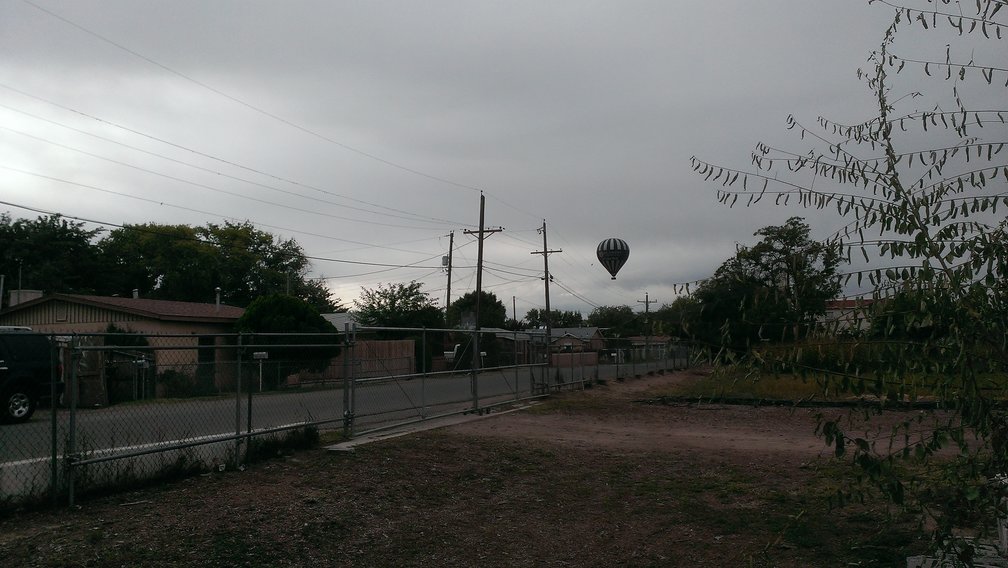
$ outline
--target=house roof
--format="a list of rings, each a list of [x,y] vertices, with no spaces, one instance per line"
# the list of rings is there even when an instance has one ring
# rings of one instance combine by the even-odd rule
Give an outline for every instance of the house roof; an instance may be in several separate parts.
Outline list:
[[[847,310],[866,307],[871,305],[874,301],[872,298],[854,298],[852,299],[841,299],[829,300],[825,302],[825,308],[828,310]]]
[[[492,328],[484,328],[480,330],[487,333],[492,333],[499,339],[519,341],[530,341],[534,334],[533,331],[519,331],[509,330],[502,328],[490,327]]]
[[[566,336],[570,336],[583,341],[588,341],[601,335],[598,327],[576,327],[574,328],[553,328],[551,331],[551,337],[555,339]]]
[[[551,340],[554,342],[564,337],[571,337],[586,342],[597,338],[601,338],[600,328],[594,327],[580,328],[551,328]],[[516,337],[521,340],[530,340],[535,339],[543,342],[545,335],[545,328],[530,329],[516,332],[499,328],[486,328],[481,331],[495,333],[497,337],[505,339],[512,339]]]
[[[335,327],[338,332],[345,332],[345,324],[349,324],[353,327],[359,324],[350,312],[342,312],[340,313],[332,313],[322,314],[322,317]]]
[[[4,313],[9,313],[58,300],[120,311],[157,320],[178,321],[226,322],[237,320],[245,312],[244,308],[222,304],[201,303],[126,297],[116,297],[69,294],[54,294],[19,304],[8,309]]]

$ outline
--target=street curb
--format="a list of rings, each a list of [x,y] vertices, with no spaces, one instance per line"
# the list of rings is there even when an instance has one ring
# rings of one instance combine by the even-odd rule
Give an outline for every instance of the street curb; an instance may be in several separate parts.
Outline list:
[[[353,452],[357,446],[439,428],[443,428],[511,413],[526,410],[540,402],[534,400],[513,407],[498,409],[489,408],[480,413],[466,413],[436,418],[363,435],[350,440],[326,446],[322,449],[329,451],[338,452]]]

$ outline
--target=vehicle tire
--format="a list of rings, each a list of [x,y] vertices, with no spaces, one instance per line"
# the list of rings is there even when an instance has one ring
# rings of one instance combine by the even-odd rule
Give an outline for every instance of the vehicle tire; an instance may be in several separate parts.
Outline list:
[[[27,389],[15,387],[4,392],[1,401],[3,405],[2,410],[2,418],[4,422],[23,422],[29,420],[34,412],[36,407],[36,402]]]

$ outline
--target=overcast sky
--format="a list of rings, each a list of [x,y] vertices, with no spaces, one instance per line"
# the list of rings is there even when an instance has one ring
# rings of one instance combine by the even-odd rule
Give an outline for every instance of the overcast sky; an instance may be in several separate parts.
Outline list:
[[[104,1],[0,0],[0,201],[107,223],[215,223],[246,220],[283,238],[294,237],[314,260],[312,276],[324,277],[337,298],[350,305],[363,286],[418,280],[443,305],[447,280],[439,264],[455,231],[452,298],[475,288],[476,239],[462,232],[478,225],[480,189],[486,196],[486,225],[506,229],[486,238],[484,286],[520,315],[544,305],[540,227],[546,220],[551,267],[551,307],[589,312],[596,305],[630,305],[640,310],[646,293],[660,305],[676,298],[670,285],[704,278],[763,226],[782,223],[791,215],[809,216],[815,237],[825,237],[841,223],[834,217],[784,207],[728,208],[716,202],[715,189],[690,170],[690,156],[744,168],[759,140],[803,148],[784,127],[788,113],[811,125],[819,115],[854,123],[873,115],[871,94],[855,75],[893,17],[890,9],[857,0],[585,1],[395,1]],[[607,237],[622,237],[631,247],[631,257],[614,282],[594,257],[597,243]],[[0,204],[15,217],[37,217],[31,210]]]

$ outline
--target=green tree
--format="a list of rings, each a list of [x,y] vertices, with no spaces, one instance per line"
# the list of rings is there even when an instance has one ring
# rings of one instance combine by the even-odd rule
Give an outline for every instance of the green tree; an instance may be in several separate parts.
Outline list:
[[[422,283],[412,281],[407,284],[400,283],[380,284],[374,289],[363,288],[360,298],[356,300],[353,312],[358,322],[364,326],[414,328],[442,328],[444,324],[444,315],[441,309],[436,306],[433,299],[422,289]],[[383,330],[376,333],[376,338],[384,339],[414,340],[415,363],[418,369],[430,369],[433,356],[444,351],[443,335],[439,334],[410,331]]]
[[[214,248],[217,265],[216,272],[219,284],[228,300],[239,305],[247,305],[254,299],[262,295],[288,292],[292,295],[317,302],[318,286],[309,284],[306,277],[310,264],[299,244],[293,239],[281,240],[266,232],[258,230],[250,222],[238,223],[226,222],[222,225],[212,224],[197,229],[197,234]],[[326,298],[326,304],[315,307],[321,311],[334,311],[336,306]]]
[[[754,204],[769,196],[786,205],[790,199],[806,207],[836,211],[847,222],[834,234],[836,244],[865,262],[866,268],[846,275],[845,285],[878,303],[898,294],[891,306],[903,316],[902,324],[881,327],[881,336],[872,341],[872,365],[866,368],[839,351],[831,373],[804,366],[800,351],[747,360],[756,368],[813,375],[832,392],[850,390],[878,396],[880,401],[911,398],[922,391],[935,400],[943,413],[916,417],[877,437],[858,435],[841,420],[823,420],[818,429],[839,457],[849,455],[880,493],[930,518],[936,543],[948,545],[955,529],[994,521],[1005,487],[990,480],[1008,472],[1008,417],[1003,409],[1008,361],[1005,278],[1008,273],[1008,225],[1002,209],[1008,205],[1004,190],[1008,169],[1005,159],[1008,72],[1003,65],[1007,24],[1003,0],[980,0],[968,3],[909,1],[883,2],[896,13],[866,71],[858,71],[877,103],[877,113],[864,122],[847,126],[821,117],[813,128],[790,116],[786,126],[806,143],[797,152],[759,144],[752,158],[753,172],[692,159],[695,171],[719,186],[718,199],[727,204]],[[935,452],[950,444],[957,450],[936,460]],[[841,341],[823,328],[823,344]],[[840,492],[841,499],[864,489],[856,486]],[[905,472],[928,469],[928,476],[914,478]],[[945,46],[944,51],[929,51],[927,46]],[[907,298],[915,305],[899,306]]]
[[[442,312],[427,293],[422,290],[422,283],[411,280],[408,284],[400,283],[380,284],[374,289],[363,288],[359,299],[354,302],[354,313],[358,322],[366,326],[399,327],[409,327],[414,328],[427,327],[438,328],[443,326],[444,320]]]
[[[936,300],[935,294],[943,294],[941,290],[925,291],[909,289],[900,291],[878,303],[871,312],[869,327],[870,337],[877,340],[904,340],[919,344],[925,342],[941,340],[949,332],[947,322],[941,321],[942,316],[954,312],[951,305],[936,313],[929,310],[928,306],[933,305]]]
[[[102,277],[99,267],[99,259],[93,243],[100,233],[100,229],[85,229],[83,223],[69,221],[58,215],[41,216],[33,220],[21,219],[13,220],[9,214],[4,213],[0,215],[0,274],[6,274],[8,290],[20,285],[27,289],[38,289],[48,293],[94,293]]]
[[[555,317],[552,321],[557,322],[552,326],[560,328],[577,328],[585,325],[585,318],[578,310],[564,310],[560,312],[553,312]]]
[[[581,312],[574,310],[550,310],[551,317],[550,322],[552,327],[562,328],[583,326],[585,322]],[[528,323],[529,327],[536,328],[544,327],[546,322],[545,315],[545,310],[537,309],[531,309],[526,314],[525,319]]]
[[[479,298],[480,306],[479,324],[480,328],[504,328],[507,321],[507,308],[492,292],[481,291]],[[463,318],[470,314],[475,316],[477,296],[476,291],[469,291],[451,303],[446,311],[446,321],[449,327],[459,327],[464,323]],[[489,365],[498,365],[501,361],[501,347],[494,333],[481,333],[479,339],[480,351],[486,353],[484,364]],[[461,346],[453,366],[457,369],[469,368],[472,363],[472,335],[453,333],[453,341]]]
[[[693,296],[702,309],[694,322],[694,337],[708,344],[723,344],[739,350],[761,341],[798,339],[825,311],[825,302],[838,294],[841,288],[837,272],[841,258],[837,247],[811,240],[809,227],[801,218],[793,217],[781,226],[768,226],[756,232],[762,239],[752,247],[740,246],[735,256],[722,264],[712,278],[701,283]]]
[[[650,314],[654,324],[653,332],[657,335],[668,335],[687,339],[691,333],[692,325],[698,319],[702,306],[693,296],[679,296],[670,304],[664,304]]]
[[[112,231],[98,244],[104,261],[106,277],[101,293],[128,296],[134,288],[146,297],[171,300],[202,302],[214,301],[216,287],[220,285],[215,274],[216,263],[212,246],[200,239],[195,228],[185,225],[168,225],[144,224],[126,226]]]
[[[479,327],[484,328],[503,328],[507,319],[507,307],[491,292],[481,291],[479,298],[480,308]],[[476,310],[477,295],[475,291],[470,291],[458,298],[449,305],[446,311],[446,321],[449,327],[459,327],[463,322],[463,316],[467,314],[475,314]]]
[[[320,282],[307,278],[310,263],[300,246],[293,239],[280,240],[248,223],[226,223],[222,225],[212,224],[202,227],[151,224],[131,225],[113,231],[99,243],[108,276],[103,293],[126,295],[136,288],[147,297],[198,302],[213,301],[219,287],[223,302],[246,307],[259,296],[288,292],[310,303],[320,312],[338,311],[339,305]]]
[[[533,308],[527,312],[523,320],[526,326],[532,329],[536,329],[544,327],[546,323],[546,310],[537,308]],[[555,317],[559,314],[555,311],[551,310],[551,311]]]
[[[257,298],[246,309],[235,325],[239,333],[255,335],[245,339],[244,358],[250,361],[255,351],[265,351],[270,355],[265,365],[274,371],[266,376],[277,376],[276,368],[293,365],[300,369],[324,369],[331,359],[339,354],[337,331],[311,304],[299,298],[282,294],[273,294]]]
[[[587,318],[588,326],[603,328],[609,330],[604,334],[608,337],[628,337],[642,334],[643,328],[642,319],[628,306],[601,306],[594,308]]]

